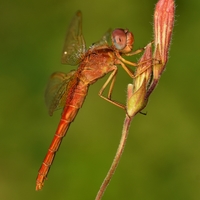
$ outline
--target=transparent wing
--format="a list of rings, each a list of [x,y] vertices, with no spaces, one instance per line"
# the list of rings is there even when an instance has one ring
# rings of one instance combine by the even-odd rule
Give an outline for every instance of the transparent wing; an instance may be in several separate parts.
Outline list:
[[[104,47],[106,45],[110,45],[111,37],[111,35],[112,29],[108,29],[101,39],[98,41],[94,43],[90,46],[90,50],[91,49],[97,48],[101,46]]]
[[[72,80],[73,76],[76,71],[74,70],[68,73],[56,72],[51,75],[50,79],[45,92],[45,102],[48,108],[49,114],[51,116],[52,116],[54,111],[64,107],[67,95],[67,87],[71,80]]]
[[[75,65],[77,65],[78,64],[85,53],[86,50],[85,43],[82,33],[82,15],[81,11],[78,11],[72,20],[67,33],[63,49],[61,62],[64,64]]]

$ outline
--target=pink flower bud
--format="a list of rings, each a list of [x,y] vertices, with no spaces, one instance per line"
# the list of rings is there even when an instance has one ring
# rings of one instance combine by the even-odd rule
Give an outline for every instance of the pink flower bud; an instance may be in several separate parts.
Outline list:
[[[171,40],[174,23],[174,19],[175,5],[174,0],[159,0],[157,4],[156,4],[154,16],[154,36],[155,48],[153,58],[153,79],[147,93],[147,96],[149,96],[155,88],[158,83],[159,80],[161,75],[165,68],[168,58],[168,54]]]
[[[165,65],[168,59],[168,53],[174,24],[174,15],[175,7],[174,0],[159,0],[157,4],[156,4],[154,16],[154,31],[155,47],[154,58],[157,60],[161,60],[162,66],[159,70],[159,74],[160,76],[165,67]]]

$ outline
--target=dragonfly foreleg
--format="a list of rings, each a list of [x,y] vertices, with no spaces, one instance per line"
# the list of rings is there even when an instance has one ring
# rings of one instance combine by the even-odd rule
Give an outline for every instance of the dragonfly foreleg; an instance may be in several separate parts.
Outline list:
[[[118,53],[116,53],[116,55],[121,62],[122,60],[122,62],[127,64],[131,66],[138,67],[138,63],[132,62],[125,59]],[[155,42],[153,41],[151,42],[147,45],[144,47],[135,51],[130,53],[124,54],[126,56],[132,56],[140,53],[144,51],[149,44],[151,44],[151,45]],[[146,60],[142,62],[140,62],[140,65],[144,64],[149,61],[153,60],[152,58],[147,60]]]
[[[140,53],[144,51],[149,44],[153,44],[155,42],[153,41],[152,41],[145,46],[146,47],[141,48],[129,53],[126,53],[125,56],[132,56]]]

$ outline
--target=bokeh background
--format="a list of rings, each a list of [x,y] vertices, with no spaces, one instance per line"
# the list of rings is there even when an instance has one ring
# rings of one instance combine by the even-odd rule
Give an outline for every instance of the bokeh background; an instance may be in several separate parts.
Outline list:
[[[83,11],[83,32],[88,46],[99,39],[108,28],[114,28],[118,27],[127,28],[133,32],[135,37],[135,49],[145,46],[153,37],[152,27],[154,7],[157,0],[126,0],[122,1],[106,0],[97,1],[93,0],[84,1],[78,0],[45,0],[41,1],[35,0],[11,0],[0,2],[0,136],[0,200],[18,200],[27,199],[31,200],[50,199],[65,200],[94,199],[97,192],[110,166],[119,142],[125,113],[120,109],[99,98],[98,93],[106,78],[100,80],[90,88],[85,104],[72,124],[60,148],[42,191],[35,192],[35,180],[39,169],[58,124],[61,111],[56,111],[53,117],[49,117],[44,102],[44,90],[50,74],[56,71],[68,72],[75,67],[61,65],[60,61],[66,30],[75,12],[79,9]],[[147,116],[139,115],[133,120],[125,150],[117,170],[103,198],[109,200],[135,200],[196,200],[200,199],[200,93],[199,89],[200,83],[200,56],[199,52],[200,42],[200,17],[199,13],[200,1],[176,0],[176,19],[169,61],[165,72],[162,77],[158,86],[151,97],[148,105],[145,109]],[[125,103],[127,84],[132,81],[123,70],[120,68],[113,94],[113,98]]]

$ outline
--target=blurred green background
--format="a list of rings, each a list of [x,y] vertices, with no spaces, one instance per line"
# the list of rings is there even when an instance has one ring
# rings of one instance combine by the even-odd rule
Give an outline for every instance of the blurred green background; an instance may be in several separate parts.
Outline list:
[[[0,130],[1,134],[0,145],[1,150],[0,165],[0,200],[42,199],[75,200],[84,199],[89,200],[94,198],[110,166],[119,142],[125,113],[120,109],[99,98],[98,93],[106,78],[100,80],[90,88],[85,104],[72,124],[61,146],[42,191],[35,192],[35,181],[38,171],[52,139],[60,118],[61,111],[57,111],[53,117],[49,117],[44,102],[44,90],[50,74],[56,71],[68,72],[75,67],[61,65],[60,61],[66,30],[75,12],[79,9],[83,11],[83,32],[88,46],[99,39],[108,28],[114,28],[118,27],[127,28],[133,32],[135,37],[135,49],[145,46],[153,37],[152,27],[154,7],[157,0],[126,0],[122,1],[106,0],[97,1],[93,0],[84,1],[78,0],[46,0],[42,1],[32,0],[28,1],[22,0],[11,1],[7,0],[0,3],[0,112]],[[199,54],[200,40],[200,17],[199,13],[200,1],[176,0],[176,21],[167,69],[163,75],[158,86],[151,96],[149,103],[144,111],[149,113],[145,116],[139,115],[133,120],[125,150],[117,170],[103,198],[109,200],[134,200],[196,200],[200,199],[200,134],[199,107],[200,97],[199,88],[200,58]],[[120,67],[113,95],[114,99],[125,102],[127,84],[132,81]]]

